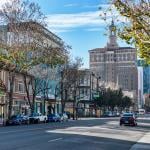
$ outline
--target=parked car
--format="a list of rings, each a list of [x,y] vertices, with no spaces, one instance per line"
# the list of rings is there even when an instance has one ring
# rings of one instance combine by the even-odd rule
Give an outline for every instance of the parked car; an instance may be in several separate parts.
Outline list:
[[[135,115],[132,113],[124,113],[120,119],[120,125],[124,125],[122,124],[126,125],[130,125],[137,126],[137,121]]]
[[[61,118],[59,114],[55,113],[56,114],[52,114],[48,115],[48,122],[60,122],[61,120]]]
[[[106,117],[114,117],[114,114],[110,111],[106,111],[103,116]]]
[[[42,115],[41,113],[34,113],[29,116],[30,123],[38,123],[42,122],[46,123],[48,119],[46,115]]]
[[[29,117],[28,116],[20,115],[14,115],[13,117],[12,115],[10,119],[6,121],[6,125],[18,125],[25,124],[29,124]]]
[[[139,109],[138,112],[139,115],[145,115],[145,109]]]
[[[120,115],[120,113],[118,112],[113,112],[113,113],[115,117],[119,117]]]
[[[64,114],[60,114],[61,120],[62,121],[68,121],[68,117],[66,113],[62,113]]]

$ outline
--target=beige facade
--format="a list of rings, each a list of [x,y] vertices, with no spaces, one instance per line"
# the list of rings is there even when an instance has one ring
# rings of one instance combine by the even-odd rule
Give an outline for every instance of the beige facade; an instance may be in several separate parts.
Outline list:
[[[116,31],[114,30],[115,26],[113,20],[112,23],[109,28],[109,42],[108,42],[106,47],[93,49],[89,51],[90,59],[90,70],[96,74],[101,77],[101,83],[106,86],[113,88],[120,88],[125,91],[129,91],[134,93],[136,92],[137,94],[138,80],[138,76],[136,64],[136,59],[137,61],[136,54],[136,49],[131,47],[119,47],[116,40]],[[134,99],[136,99],[135,96]]]

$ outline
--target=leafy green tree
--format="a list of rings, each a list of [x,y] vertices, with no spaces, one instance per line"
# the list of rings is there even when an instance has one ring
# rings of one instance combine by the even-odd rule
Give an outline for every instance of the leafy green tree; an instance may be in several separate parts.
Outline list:
[[[120,14],[122,16],[126,17],[129,22],[130,23],[125,23],[119,28],[118,29],[118,35],[128,43],[131,44],[135,44],[136,48],[137,47],[139,54],[140,57],[146,60],[147,63],[150,64],[150,24],[149,26],[150,20],[150,1],[148,0],[131,0],[133,1],[127,0],[112,0],[112,2],[113,4]]]
[[[133,102],[132,104],[132,99],[130,97],[126,96],[125,95],[122,99],[122,105],[121,105],[123,109],[128,108],[131,106],[132,106]]]
[[[109,88],[108,89],[104,89],[102,93],[102,91],[99,92],[101,93],[100,96],[94,99],[96,104],[100,107],[106,109],[104,108],[109,109],[110,107],[113,112],[114,110],[114,108],[117,107],[122,109],[120,110],[126,109],[124,108],[128,108],[133,105],[132,100],[132,99],[127,96],[123,96],[123,93],[121,89],[115,90],[113,90]]]

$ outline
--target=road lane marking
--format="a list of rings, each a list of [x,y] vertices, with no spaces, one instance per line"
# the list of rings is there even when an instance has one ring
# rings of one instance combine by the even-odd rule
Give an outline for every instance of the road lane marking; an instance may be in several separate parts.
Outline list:
[[[49,142],[53,142],[64,139],[62,138],[56,138],[58,139],[54,139],[47,141]]]

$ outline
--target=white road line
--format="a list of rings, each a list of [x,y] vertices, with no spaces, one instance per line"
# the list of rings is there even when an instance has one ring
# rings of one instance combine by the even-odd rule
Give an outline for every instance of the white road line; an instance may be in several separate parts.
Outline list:
[[[49,142],[53,142],[64,139],[62,138],[56,138],[58,139],[54,139],[47,141]]]

